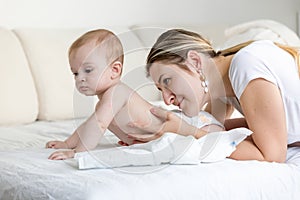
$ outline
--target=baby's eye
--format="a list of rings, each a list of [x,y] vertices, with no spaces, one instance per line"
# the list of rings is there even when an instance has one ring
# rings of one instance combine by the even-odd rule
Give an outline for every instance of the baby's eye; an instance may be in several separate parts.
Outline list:
[[[85,69],[85,73],[90,73],[92,70],[93,69]]]
[[[75,76],[78,76],[78,73],[77,72],[72,74]]]
[[[163,79],[163,81],[164,85],[168,86],[170,84],[171,78],[167,78]]]

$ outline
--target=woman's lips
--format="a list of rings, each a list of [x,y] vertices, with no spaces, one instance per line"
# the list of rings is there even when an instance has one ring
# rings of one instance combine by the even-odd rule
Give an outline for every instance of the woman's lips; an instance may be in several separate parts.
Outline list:
[[[183,102],[183,98],[182,100],[178,101],[177,105],[175,106],[178,106],[181,110],[181,103]]]

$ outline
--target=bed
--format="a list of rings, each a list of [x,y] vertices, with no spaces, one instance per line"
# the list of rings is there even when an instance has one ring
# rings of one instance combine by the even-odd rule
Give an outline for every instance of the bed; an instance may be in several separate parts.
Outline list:
[[[63,139],[70,134],[81,120],[64,120],[60,121],[46,122],[41,121],[18,127],[0,127],[0,134],[1,148],[0,155],[0,199],[129,199],[211,199],[300,199],[300,148],[289,148],[286,164],[273,163],[254,161],[238,161],[227,159],[218,162],[206,163],[195,165],[175,165],[165,164],[154,166],[144,166],[124,167],[108,169],[97,169],[79,170],[76,160],[55,161],[46,159],[53,150],[45,148],[45,143],[50,140],[57,139]],[[105,138],[101,141],[103,147],[108,148],[116,145],[117,137],[107,132]]]
[[[6,75],[1,78],[0,91],[3,98],[0,98],[0,199],[6,200],[43,199],[47,200],[84,199],[92,200],[97,199],[157,199],[161,200],[228,199],[283,199],[296,200],[300,199],[300,147],[288,148],[287,159],[285,164],[255,161],[237,161],[225,158],[214,162],[202,162],[195,164],[176,164],[164,163],[153,165],[79,169],[78,159],[55,161],[46,158],[55,150],[44,148],[47,141],[56,139],[63,140],[71,134],[76,128],[92,111],[95,102],[93,98],[84,98],[76,93],[67,61],[67,49],[73,40],[88,29],[45,29],[23,28],[10,30],[1,27],[0,32],[0,52],[6,52],[0,55],[1,62],[0,73]],[[146,53],[156,37],[168,27],[159,28],[146,25],[136,25],[132,27],[110,27],[114,32],[119,34],[125,50],[125,67],[123,79],[128,85],[135,89],[145,98],[150,101],[160,101],[159,93],[153,87],[148,79],[144,78],[144,64]],[[212,39],[218,43],[215,47],[221,48],[234,43],[250,39],[272,38],[272,40],[300,47],[300,41],[296,34],[283,25],[272,21],[261,20],[238,25],[226,30],[224,35],[219,35]],[[215,27],[201,26],[186,26],[187,29],[199,32],[203,30],[208,35],[217,35],[225,30],[224,25]],[[117,147],[117,138],[108,131],[99,144],[99,148],[106,149]]]

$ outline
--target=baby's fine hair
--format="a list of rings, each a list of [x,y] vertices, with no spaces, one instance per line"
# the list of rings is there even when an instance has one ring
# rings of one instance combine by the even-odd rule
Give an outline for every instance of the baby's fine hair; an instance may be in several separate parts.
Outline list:
[[[124,56],[123,47],[121,42],[119,38],[112,32],[108,30],[104,29],[95,29],[97,30],[92,30],[88,32],[87,32],[74,41],[70,47],[68,53],[69,57],[69,59],[71,54],[84,45],[89,42],[93,40],[95,41],[95,47],[99,46],[100,45],[105,48],[107,62],[110,63],[117,61],[121,62],[123,65]]]
[[[190,50],[194,50],[200,53],[206,54],[211,57],[217,56],[216,52],[213,48],[210,42],[202,36],[194,32],[189,31],[181,29],[172,29],[165,32],[161,35],[159,37],[151,49],[148,55],[147,59],[147,63],[146,70],[149,77],[149,71],[151,64],[155,62],[159,62],[167,64],[175,64],[180,67],[184,69],[188,70],[187,66],[183,63],[186,61],[187,55]]]

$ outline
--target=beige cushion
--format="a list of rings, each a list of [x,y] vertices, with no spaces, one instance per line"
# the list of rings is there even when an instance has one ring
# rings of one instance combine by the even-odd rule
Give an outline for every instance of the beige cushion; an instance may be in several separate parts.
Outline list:
[[[80,94],[76,91],[72,74],[69,67],[67,51],[72,42],[89,29],[16,29],[15,31],[22,43],[26,52],[36,85],[40,104],[38,118],[42,120],[56,120],[67,119],[75,117],[84,117],[89,115],[93,110],[96,99],[91,97],[87,97]],[[140,42],[127,28],[119,27],[97,27],[100,28],[106,28],[111,30],[120,37],[124,47],[125,55],[124,72],[123,76],[132,73],[133,68],[140,67],[144,62],[144,60],[142,51],[135,51],[142,46]]]
[[[78,114],[78,117],[83,116],[82,114],[75,111],[77,111],[73,104],[73,99],[79,100],[78,99],[74,92],[75,90],[73,77],[69,67],[67,52],[69,47],[73,40],[80,36],[85,30],[77,29],[74,30],[68,29],[63,30],[59,29],[16,29],[15,31],[21,41],[28,58],[36,86],[39,100],[39,110],[38,119],[43,120],[55,120],[68,119],[74,117],[74,113]],[[84,98],[82,98],[83,102]]]
[[[15,34],[8,30],[4,29],[0,29],[0,61],[1,59],[0,68],[1,79],[0,90],[1,95],[0,102],[0,125],[9,125],[14,124],[27,123],[35,121],[37,117],[38,109],[38,104],[36,90],[34,84],[33,79],[31,75],[30,69],[21,45]]]
[[[124,67],[122,77],[122,81],[124,82],[141,95],[145,99],[149,101],[154,101],[160,99],[160,94],[151,80],[146,77],[145,69],[146,57],[148,52],[148,48],[145,48],[144,44],[140,40],[137,36],[136,33],[130,30],[127,30],[122,32],[116,32],[122,43],[124,48]]]

